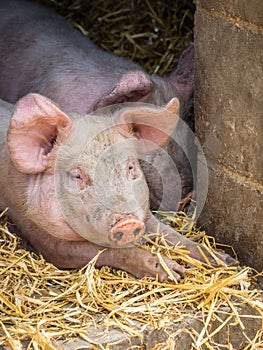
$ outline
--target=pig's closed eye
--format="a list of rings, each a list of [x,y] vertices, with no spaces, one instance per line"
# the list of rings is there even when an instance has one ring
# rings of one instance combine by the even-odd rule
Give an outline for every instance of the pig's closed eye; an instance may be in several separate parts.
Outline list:
[[[92,182],[88,174],[86,174],[84,170],[79,166],[80,167],[75,168],[70,170],[69,175],[70,173],[71,180],[77,183],[79,189],[81,190],[85,189],[87,185],[91,185],[92,183]]]
[[[76,181],[80,180],[78,181],[83,181],[83,178],[81,174],[77,169],[74,169],[70,171],[70,176],[72,180],[76,180]]]

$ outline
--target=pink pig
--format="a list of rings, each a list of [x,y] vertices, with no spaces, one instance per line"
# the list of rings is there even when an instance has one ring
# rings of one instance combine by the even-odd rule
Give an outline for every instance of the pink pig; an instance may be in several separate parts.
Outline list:
[[[187,239],[169,227],[162,224],[149,211],[149,192],[138,158],[141,152],[150,152],[166,144],[178,121],[179,105],[178,99],[174,98],[163,108],[147,105],[125,107],[109,115],[93,115],[65,114],[50,100],[38,94],[29,94],[17,102],[13,111],[13,106],[1,101],[0,106],[1,147],[0,152],[0,209],[9,208],[9,216],[16,224],[22,236],[37,252],[41,252],[46,259],[61,268],[75,268],[84,266],[103,249],[96,262],[97,267],[105,265],[126,270],[137,277],[158,275],[160,280],[166,280],[168,276],[155,255],[138,247],[135,243],[144,240],[144,233],[155,232],[165,233],[168,244],[186,246],[190,255],[198,259],[202,259],[197,244]],[[163,258],[177,281],[183,273],[185,269],[174,261]],[[225,254],[220,256],[223,261],[233,264],[234,260]]]

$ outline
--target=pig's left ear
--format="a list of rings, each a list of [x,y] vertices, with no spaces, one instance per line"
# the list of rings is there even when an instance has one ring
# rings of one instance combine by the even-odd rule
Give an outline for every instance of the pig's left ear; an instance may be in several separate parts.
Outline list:
[[[132,134],[139,140],[138,144],[140,153],[148,153],[153,151],[159,147],[165,146],[169,140],[171,135],[175,129],[179,118],[179,101],[177,98],[173,98],[165,107],[151,106],[143,106],[131,107],[121,110],[118,120],[120,129],[123,133]]]
[[[69,117],[65,114],[50,100],[38,94],[32,93],[20,99],[15,106],[8,131],[7,140],[7,145],[12,159],[17,168],[22,172],[30,174],[42,172],[46,170],[54,168],[54,157],[52,155],[55,143],[60,143],[68,134],[72,126],[72,122]]]
[[[127,73],[123,75],[110,92],[101,98],[94,108],[95,110],[109,105],[126,102],[135,102],[144,101],[152,93],[154,89],[154,85],[152,81],[147,74],[142,71],[135,70]]]

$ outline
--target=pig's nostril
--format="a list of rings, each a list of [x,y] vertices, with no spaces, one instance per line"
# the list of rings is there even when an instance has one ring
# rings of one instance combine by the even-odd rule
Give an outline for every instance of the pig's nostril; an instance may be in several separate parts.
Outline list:
[[[136,228],[133,232],[134,236],[136,236],[141,232],[141,228]]]
[[[114,238],[118,241],[120,241],[121,240],[123,236],[123,232],[119,231],[115,233],[114,234]]]

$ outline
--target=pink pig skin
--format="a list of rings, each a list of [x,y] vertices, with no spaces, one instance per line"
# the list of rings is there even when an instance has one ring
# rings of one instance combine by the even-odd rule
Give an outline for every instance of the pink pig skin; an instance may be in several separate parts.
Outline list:
[[[100,255],[96,263],[97,267],[105,265],[126,270],[138,277],[158,275],[160,280],[166,280],[168,276],[156,256],[134,245],[139,239],[143,240],[142,233],[156,232],[159,225],[160,232],[165,233],[168,244],[174,245],[179,244],[185,245],[190,255],[198,259],[202,259],[196,244],[158,221],[149,211],[147,188],[142,170],[135,156],[137,147],[144,149],[144,142],[153,140],[163,146],[176,124],[179,105],[177,99],[173,99],[164,108],[142,107],[126,108],[111,116],[101,117],[98,124],[98,116],[68,115],[62,112],[53,102],[38,94],[29,94],[20,100],[15,107],[0,100],[0,193],[0,209],[9,208],[9,215],[16,224],[22,236],[36,252],[41,252],[47,260],[61,268],[75,268],[85,266],[103,247],[107,247]],[[119,199],[124,210],[118,212],[119,204],[114,197],[111,210],[107,205],[113,198],[107,198],[108,202],[96,197],[95,184],[97,180],[107,184],[107,167],[98,169],[102,179],[95,177],[91,167],[96,161],[96,154],[102,154],[100,147],[115,147],[116,143],[116,150],[110,152],[111,163],[115,164],[122,156],[121,168],[113,167],[124,188],[119,190]],[[129,224],[122,234],[129,236],[120,249],[118,240],[112,240],[111,230],[123,217]],[[183,273],[185,269],[177,263],[165,258],[166,263],[177,281]],[[145,119],[154,118],[154,126],[150,133],[145,133]],[[133,235],[134,223],[142,230],[138,237]],[[235,262],[227,255],[220,255],[221,259],[227,263]],[[97,137],[91,145],[89,132]],[[83,145],[89,145],[88,153]],[[139,203],[135,202],[139,198],[143,199]],[[102,137],[105,143],[98,142]],[[114,172],[112,178],[117,179]],[[87,128],[82,128],[86,122]],[[137,193],[136,189],[143,193]]]
[[[132,62],[101,50],[51,9],[37,3],[23,0],[0,0],[0,77],[0,98],[13,103],[29,92],[37,92],[50,98],[60,105],[65,112],[89,113],[95,109],[122,102],[142,101],[162,106],[176,96],[180,99],[182,119],[187,118],[185,111],[191,104],[194,86],[193,66],[194,62],[194,48],[192,43],[182,55],[177,68],[171,75],[163,78],[154,75],[150,76],[138,65]],[[195,153],[188,145],[192,142],[188,131],[184,132],[179,124],[176,133],[180,138],[180,146],[176,142],[170,141],[165,150],[173,163],[173,167],[169,164],[162,153],[156,152],[141,164],[150,190],[150,205],[152,209],[169,210],[175,210],[179,201],[193,190]],[[169,187],[169,196],[165,196],[161,174],[165,174],[166,182]],[[182,149],[182,143],[186,148]]]

